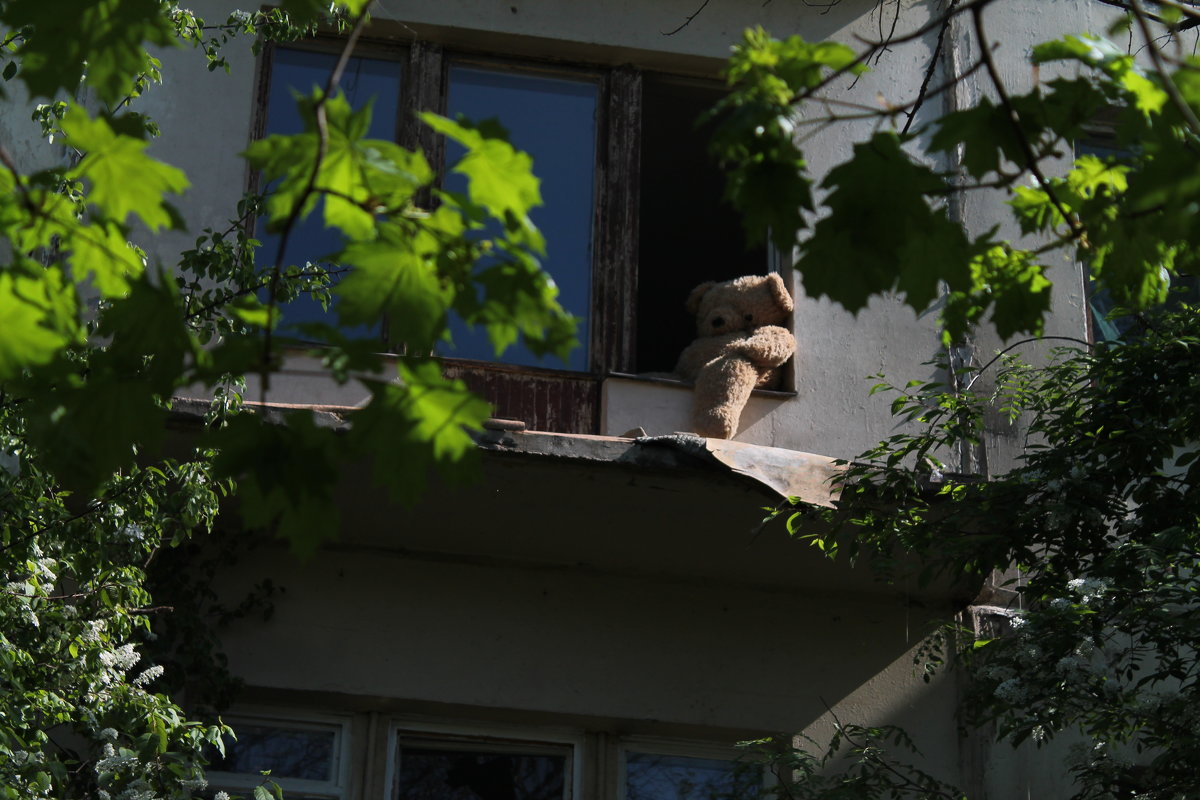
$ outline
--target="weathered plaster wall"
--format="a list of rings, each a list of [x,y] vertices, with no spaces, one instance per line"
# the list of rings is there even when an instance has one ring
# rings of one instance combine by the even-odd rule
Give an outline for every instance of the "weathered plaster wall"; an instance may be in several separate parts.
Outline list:
[[[404,711],[403,700],[477,709],[476,718],[507,709],[592,718],[621,731],[639,727],[827,734],[827,706],[847,721],[896,722],[913,730],[928,758],[926,765],[949,779],[959,780],[954,681],[949,675],[926,686],[911,658],[933,617],[949,613],[950,596],[922,596],[873,583],[865,571],[830,565],[815,549],[788,539],[779,523],[755,534],[762,496],[731,480],[694,473],[523,460],[506,454],[487,460],[485,490],[438,488],[419,509],[395,510],[352,475],[345,487],[360,503],[346,506],[342,540],[308,562],[298,562],[278,547],[265,547],[221,576],[223,594],[232,599],[266,576],[285,588],[268,623],[252,619],[232,626],[224,638],[232,669],[256,688],[371,698]]]
[[[846,0],[825,11],[793,3],[726,2],[710,4],[677,34],[664,36],[697,9],[690,0],[655,3],[568,3],[557,0],[500,3],[462,2],[392,2],[380,7],[381,32],[399,42],[421,30],[434,30],[446,41],[487,42],[523,53],[576,48],[588,59],[627,60],[691,73],[715,71],[744,26],[762,24],[777,35],[799,33],[809,39],[830,37],[847,42],[876,37],[892,23],[871,0]],[[894,430],[886,396],[868,397],[869,377],[881,372],[896,382],[934,376],[925,363],[940,350],[936,313],[919,317],[895,299],[876,298],[857,317],[823,299],[806,298],[797,281],[795,399],[756,398],[748,409],[739,440],[846,457],[854,456]],[[194,186],[180,204],[193,229],[186,235],[165,237],[155,254],[167,261],[205,225],[223,226],[248,181],[245,164],[229,155],[249,140],[255,94],[255,62],[244,48],[231,47],[232,74],[208,73],[198,52],[166,53],[166,86],[147,93],[144,108],[160,121],[164,133],[153,152],[186,168]],[[1103,27],[1109,15],[1092,11],[1094,4],[1081,0],[1046,2],[1011,0],[988,8],[988,35],[1004,44],[996,55],[1015,91],[1027,87],[1034,76],[1025,59],[1032,44],[1060,32]],[[602,433],[619,434],[639,426],[654,434],[685,428],[690,398],[686,392],[618,380],[606,389]],[[937,37],[933,30],[919,42],[886,51],[865,77],[833,86],[834,97],[873,107],[910,100]],[[1081,281],[1074,263],[1050,264],[1055,282],[1052,333],[1079,337],[1085,329]],[[831,167],[849,157],[854,142],[870,135],[875,123],[862,120],[815,132],[805,145],[817,181]],[[270,399],[287,402],[312,401],[354,404],[366,395],[356,388],[322,385],[307,376],[281,376],[273,381]],[[1004,194],[971,193],[957,206],[970,233],[980,234],[1004,218]],[[960,71],[973,60],[965,17],[949,33],[950,50],[936,81],[944,80],[948,63]],[[978,73],[956,91],[928,100],[923,120],[987,89]],[[1012,456],[1014,429],[998,421],[988,450],[991,469],[1001,468]],[[926,23],[935,3],[903,3],[896,31],[902,35]],[[985,361],[1002,345],[985,329],[976,344],[976,361]],[[196,9],[209,18],[222,18],[232,4],[210,0]]]

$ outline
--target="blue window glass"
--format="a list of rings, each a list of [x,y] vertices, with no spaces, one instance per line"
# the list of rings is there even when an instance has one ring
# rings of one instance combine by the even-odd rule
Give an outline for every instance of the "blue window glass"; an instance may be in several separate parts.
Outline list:
[[[315,87],[324,87],[337,59],[335,54],[285,48],[275,49],[267,111],[266,134],[293,134],[302,132],[304,127],[292,92],[310,95]],[[358,109],[371,102],[373,110],[368,137],[396,142],[398,109],[401,81],[401,65],[396,62],[373,58],[351,57],[339,84],[353,108]],[[283,260],[284,266],[309,262],[319,263],[344,245],[338,230],[324,228],[322,209],[319,204],[312,214],[292,230]],[[325,313],[317,301],[302,296],[285,308],[283,329],[298,323],[326,320]],[[263,244],[258,257],[261,263],[271,264],[275,261],[279,240],[278,235],[266,233],[264,224],[260,224],[257,236]],[[365,328],[347,333],[362,335],[369,333]]]
[[[493,118],[509,131],[512,145],[532,155],[534,172],[540,179],[544,204],[530,215],[545,237],[548,251],[543,265],[559,287],[559,302],[571,313],[582,319],[578,334],[582,345],[574,350],[566,364],[552,355],[540,359],[519,343],[509,348],[500,359],[507,364],[587,370],[588,319],[591,299],[592,232],[595,189],[597,86],[596,82],[453,65],[449,72],[448,113],[452,118],[459,113],[476,122]],[[452,345],[441,348],[444,356],[495,361],[494,351],[483,330],[470,331],[460,320],[451,320]],[[450,191],[466,191],[465,177],[449,172],[445,185]],[[461,148],[448,143],[447,164],[453,164],[461,154]]]

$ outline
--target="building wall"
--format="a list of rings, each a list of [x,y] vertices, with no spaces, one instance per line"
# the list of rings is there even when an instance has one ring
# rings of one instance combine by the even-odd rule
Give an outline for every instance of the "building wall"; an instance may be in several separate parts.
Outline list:
[[[970,588],[884,586],[864,570],[829,562],[816,550],[787,536],[779,522],[759,531],[763,494],[733,478],[689,470],[657,470],[504,455],[487,458],[483,483],[467,488],[437,487],[422,505],[408,511],[391,506],[358,475],[347,476],[341,540],[304,563],[269,543],[220,576],[221,595],[235,599],[265,577],[284,588],[268,624],[251,618],[230,626],[223,637],[231,668],[252,687],[244,699],[303,716],[368,710],[397,725],[430,720],[467,736],[501,723],[520,735],[551,728],[623,742],[633,737],[669,739],[685,753],[715,752],[731,758],[733,742],[775,734],[805,733],[824,743],[833,713],[846,722],[904,725],[923,749],[922,766],[951,781],[961,780],[955,678],[948,672],[925,685],[912,658],[935,620],[951,615]],[[597,792],[589,774],[585,797],[621,797]]]
[[[727,2],[710,4],[677,33],[665,36],[696,10],[690,2],[578,4],[549,0],[516,3],[387,3],[378,10],[379,30],[399,44],[420,33],[474,48],[487,45],[502,53],[564,56],[575,53],[586,62],[632,63],[680,73],[717,75],[726,52],[745,26],[761,24],[778,36],[798,33],[809,39],[829,37],[848,42],[880,35],[879,6],[870,0],[847,0],[822,10],[792,3]],[[738,440],[842,457],[854,456],[893,431],[886,395],[868,396],[869,376],[881,373],[896,381],[937,377],[927,362],[939,353],[939,332],[934,312],[919,317],[895,299],[876,298],[856,317],[824,299],[806,298],[797,280],[794,330],[798,341],[793,397],[754,397],[745,415]],[[243,48],[231,47],[231,74],[209,74],[195,52],[166,53],[166,86],[145,96],[146,111],[159,120],[164,134],[154,145],[154,153],[186,169],[194,185],[180,205],[193,231],[161,239],[156,255],[166,260],[189,243],[201,224],[219,224],[232,210],[249,180],[244,162],[229,156],[250,138],[256,94],[254,60]],[[1014,89],[1026,88],[1034,77],[1025,61],[1029,46],[1058,32],[1102,27],[1108,16],[1083,0],[1050,3],[998,3],[988,9],[989,35],[1005,44],[997,54]],[[653,435],[687,428],[689,392],[615,377],[604,388],[600,433],[615,435],[640,427]],[[888,50],[862,79],[833,86],[835,97],[871,106],[909,98],[929,58],[936,31],[917,44]],[[1086,329],[1082,285],[1074,263],[1049,264],[1054,282],[1054,312],[1047,332],[1081,337]],[[848,157],[855,139],[870,135],[873,123],[865,120],[815,134],[805,146],[817,182],[828,168]],[[354,404],[366,397],[358,387],[323,385],[309,377],[279,377],[268,400]],[[972,193],[956,202],[957,213],[972,236],[986,231],[1004,216],[1004,194]],[[940,80],[972,59],[965,18],[951,28]],[[986,90],[979,72],[954,91],[929,99],[920,119],[927,119]],[[989,451],[993,470],[1011,459],[1014,430],[997,421]],[[898,31],[912,30],[927,20],[932,4],[904,2]],[[1002,344],[985,328],[975,344],[976,362],[986,361]],[[197,10],[212,19],[222,18],[231,4],[209,0]],[[191,98],[186,106],[173,101],[180,94]],[[691,287],[680,283],[681,299]]]
[[[865,576],[834,568],[776,527],[750,538],[765,497],[698,478],[532,468],[525,463],[493,467],[481,489],[435,495],[416,511],[393,510],[360,486],[348,496],[342,542],[303,564],[279,550],[264,549],[223,576],[223,591],[231,598],[267,574],[288,588],[269,624],[239,623],[226,637],[231,666],[261,696],[299,713],[319,694],[322,709],[377,709],[386,716],[420,712],[444,720],[558,720],[574,730],[643,733],[681,732],[694,739],[728,741],[733,735],[787,731],[828,732],[830,708],[846,721],[903,724],[916,734],[932,772],[962,782],[972,767],[955,727],[953,678],[923,684],[911,661],[930,620],[947,614],[965,598],[874,586]],[[410,23],[452,40],[519,50],[550,50],[712,76],[743,28],[759,23],[777,35],[798,33],[809,39],[875,37],[883,23],[876,0],[844,0],[827,8],[792,2],[743,0],[710,3],[677,33],[665,36],[698,10],[696,0],[581,2],[542,0],[416,2],[389,0],[377,12],[400,43]],[[894,431],[886,397],[867,397],[868,376],[882,372],[895,381],[929,378],[939,339],[935,315],[918,316],[894,299],[878,297],[856,317],[824,300],[805,297],[797,283],[795,396],[756,396],[746,412],[742,441],[849,458]],[[192,230],[161,237],[151,255],[169,263],[205,226],[222,227],[249,183],[245,163],[231,155],[250,141],[257,91],[256,62],[247,49],[229,47],[230,74],[209,73],[197,52],[164,53],[164,83],[139,102],[163,129],[151,152],[185,169],[193,185],[179,205]],[[1083,0],[1012,0],[988,8],[1005,75],[1019,88],[1034,79],[1024,59],[1031,45],[1061,32],[1104,28],[1108,15]],[[632,379],[610,379],[605,388],[602,433],[665,433],[685,427],[688,391]],[[905,100],[933,45],[933,31],[919,48],[893,48],[858,83],[836,88],[845,100],[875,105],[879,98]],[[1051,264],[1055,287],[1051,333],[1081,337],[1085,329],[1082,289],[1074,263]],[[354,404],[363,393],[307,378],[281,376],[267,400]],[[870,122],[813,136],[806,149],[817,177],[848,156],[855,137],[870,135]],[[984,232],[1003,216],[1004,195],[974,193],[960,200],[957,211],[971,235]],[[1013,797],[1031,785],[1003,760],[992,760],[992,796]],[[1010,461],[1019,431],[997,423],[987,451],[993,470]],[[987,90],[977,74],[956,90],[929,102],[925,118]],[[949,70],[971,63],[967,30],[957,23],[950,32]],[[902,31],[923,23],[935,4],[903,2]],[[234,3],[206,0],[193,6],[211,20],[222,19]],[[974,347],[982,362],[1002,344],[984,329]]]

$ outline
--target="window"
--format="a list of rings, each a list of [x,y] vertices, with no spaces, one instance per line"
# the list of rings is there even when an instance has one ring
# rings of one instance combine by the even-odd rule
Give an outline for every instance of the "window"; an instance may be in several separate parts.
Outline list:
[[[681,743],[670,745],[631,742],[621,748],[621,774],[622,800],[753,800],[764,796],[764,770],[761,764],[739,761],[720,749],[708,748],[711,752],[698,755],[698,746]]]
[[[358,49],[347,73],[347,92],[355,105],[374,99],[373,136],[424,149],[431,164],[441,165],[455,153],[415,120],[415,111],[425,109],[482,120],[495,116],[517,146],[532,153],[546,204],[532,215],[547,239],[546,268],[559,286],[562,305],[581,319],[581,346],[567,362],[537,359],[518,345],[497,362],[485,337],[452,320],[453,347],[441,349],[448,375],[461,378],[495,405],[496,416],[519,419],[535,430],[593,434],[599,429],[600,383],[607,374],[669,371],[694,333],[694,323],[683,307],[690,288],[706,280],[720,280],[768,270],[767,248],[747,249],[737,214],[722,204],[723,179],[708,153],[706,131],[696,129],[694,121],[721,96],[719,84],[623,66],[579,66],[451,50],[433,42],[410,41],[403,47],[368,41]],[[284,131],[298,124],[293,111],[276,110],[291,102],[288,85],[307,90],[327,62],[331,64],[339,43],[334,40],[307,45],[269,48],[263,62],[268,73],[260,131]],[[289,246],[288,261],[301,263],[338,249],[339,243],[314,220]],[[456,189],[457,175],[444,176],[445,188]],[[320,310],[313,303],[295,319]],[[387,343],[386,321],[380,337]]]
[[[397,723],[391,732],[388,796],[392,800],[570,800],[578,795],[579,759],[583,739],[567,734],[538,736],[529,730],[514,727],[469,729],[433,724],[414,726]]]
[[[249,794],[264,781],[264,772],[284,789],[287,797],[302,800],[306,798],[342,798],[346,793],[347,753],[349,745],[348,724],[344,721],[324,721],[298,720],[264,717],[241,717],[228,720],[238,737],[226,739],[224,757],[214,754],[206,771],[212,787]]]
[[[1137,336],[1144,328],[1137,315],[1133,315],[1118,307],[1108,291],[1099,287],[1091,277],[1088,263],[1083,263],[1083,267],[1088,309],[1089,340],[1093,342],[1114,342]],[[1151,314],[1177,310],[1183,304],[1200,305],[1200,276],[1183,274],[1171,275],[1164,269],[1162,275],[1168,286],[1167,296],[1162,305],[1145,312]],[[1115,144],[1111,130],[1100,128],[1086,139],[1075,143],[1075,158],[1091,154],[1102,159],[1111,158],[1119,159],[1129,156],[1130,151],[1122,149]]]
[[[270,89],[265,107],[264,134],[292,134],[302,132],[304,127],[293,96],[296,91],[308,95],[315,86],[324,86],[337,58],[336,53],[281,47],[275,50],[272,62]],[[376,57],[356,56],[349,60],[340,85],[353,107],[360,108],[371,102],[373,106],[372,122],[368,134],[372,138],[396,140],[397,136],[398,104],[403,70],[399,62]],[[297,226],[290,237],[283,264],[302,266],[307,262],[320,263],[344,245],[337,231],[325,229],[319,209]],[[296,326],[320,319],[325,312],[317,301],[309,297],[301,297],[288,306],[283,325],[284,331],[296,335]],[[280,238],[265,231],[265,225],[260,223],[256,236],[262,242],[261,257],[274,261]],[[371,332],[363,329],[349,333],[365,335]]]
[[[208,771],[210,790],[250,797],[267,769],[289,800],[342,800],[357,796],[392,800],[728,800],[756,800],[767,797],[771,776],[762,763],[742,759],[732,745],[735,734],[715,734],[711,741],[613,733],[614,720],[573,718],[565,724],[554,715],[538,712],[539,722],[519,720],[513,713],[475,709],[481,720],[403,716],[390,717],[368,699],[342,698],[335,702],[338,713],[275,711],[261,706],[227,717],[238,738],[226,740],[226,756],[213,759]],[[303,693],[296,693],[297,709],[304,704]],[[347,703],[359,710],[342,714]]]
[[[461,114],[472,120],[496,119],[508,132],[511,144],[533,156],[544,204],[530,213],[534,223],[546,234],[548,253],[543,265],[559,287],[561,305],[580,319],[579,338],[586,343],[591,304],[591,263],[597,157],[596,148],[596,119],[600,89],[595,79],[507,70],[457,62],[449,67],[447,112],[451,118]],[[454,346],[443,351],[446,356],[490,361],[495,354],[483,331],[469,331],[463,323],[455,320],[451,327]],[[519,343],[499,357],[503,363],[530,366],[547,366],[580,371],[588,370],[588,350],[584,346],[573,351],[568,364],[551,357],[541,361]],[[454,174],[446,176],[444,186],[452,191],[465,191],[465,177]],[[447,162],[458,158],[457,146],[449,147]]]

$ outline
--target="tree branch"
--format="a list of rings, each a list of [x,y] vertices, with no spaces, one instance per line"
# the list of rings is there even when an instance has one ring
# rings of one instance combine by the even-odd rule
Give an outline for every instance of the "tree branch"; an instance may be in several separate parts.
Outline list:
[[[273,321],[277,304],[277,294],[286,247],[303,208],[308,199],[313,194],[328,146],[326,104],[339,82],[367,20],[371,3],[367,2],[357,18],[314,110],[317,128],[318,150],[306,185],[285,222],[281,232],[268,293],[268,322]],[[269,386],[272,340],[272,325],[268,324],[264,329],[264,346],[260,373],[261,377],[260,398],[265,404]]]
[[[1055,193],[1051,184],[1041,169],[1038,158],[1020,125],[1020,118],[1007,91],[992,54],[983,25],[981,6],[976,5],[971,8],[973,23],[982,58],[997,94],[1026,160],[1026,167],[1034,177],[1041,189],[1046,193],[1052,204],[1062,217],[1070,229],[1073,238],[1078,238],[1086,231],[1075,216],[1067,210]]]

